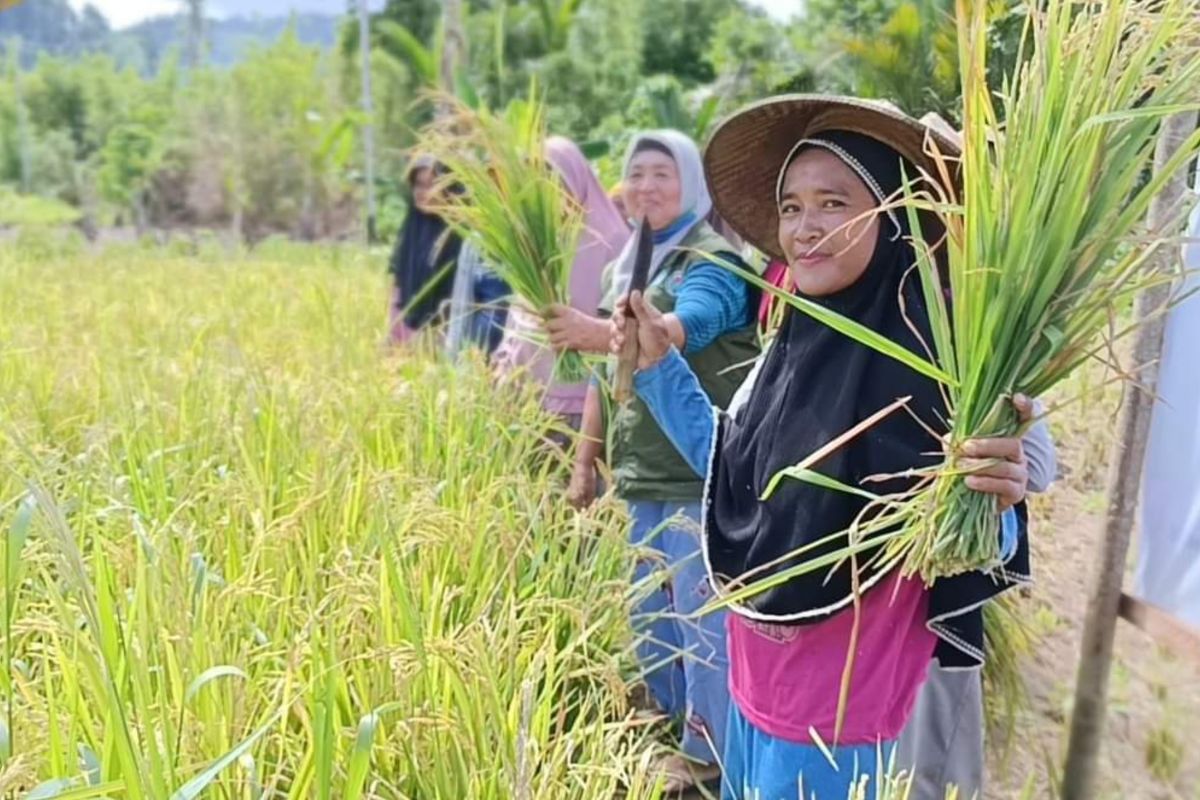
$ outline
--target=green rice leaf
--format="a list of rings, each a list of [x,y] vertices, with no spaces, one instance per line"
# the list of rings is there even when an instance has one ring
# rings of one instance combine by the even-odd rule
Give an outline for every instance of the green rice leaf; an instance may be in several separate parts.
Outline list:
[[[370,756],[376,732],[380,724],[380,719],[377,713],[373,712],[364,716],[359,723],[353,753],[350,760],[344,793],[345,800],[358,800],[362,795],[370,762]]]
[[[951,375],[930,361],[894,342],[873,330],[832,310],[797,295],[782,290],[766,281],[752,271],[719,255],[698,251],[707,260],[737,274],[752,285],[856,341],[911,368],[921,374],[947,385],[953,385],[955,381]]]
[[[241,742],[215,761],[203,771],[172,793],[170,800],[197,800],[222,771],[253,747],[256,742],[270,730],[283,715],[285,709],[281,708],[272,715],[270,719]]]
[[[23,800],[82,800],[93,800],[97,798],[112,798],[124,789],[124,781],[110,781],[93,785],[86,785],[80,786],[78,780],[62,779],[56,779],[37,785],[29,794],[25,796]],[[44,793],[35,794],[40,791]]]
[[[779,482],[785,478],[789,478],[812,484],[827,489],[861,497],[872,501],[880,499],[879,495],[860,488],[848,485],[818,472],[804,468],[790,467],[780,471],[773,476],[762,496],[763,500],[769,499],[776,489]]]
[[[835,758],[832,752],[819,733],[814,727],[810,726],[808,730],[811,739],[823,755],[834,772],[839,772],[839,767]]]
[[[49,800],[63,797],[65,792],[77,784],[77,779],[53,779],[39,784],[24,796],[24,800]]]
[[[208,669],[194,679],[189,686],[185,694],[185,702],[189,702],[208,684],[221,678],[232,677],[237,677],[248,681],[246,673],[241,669],[231,665],[220,665]]]

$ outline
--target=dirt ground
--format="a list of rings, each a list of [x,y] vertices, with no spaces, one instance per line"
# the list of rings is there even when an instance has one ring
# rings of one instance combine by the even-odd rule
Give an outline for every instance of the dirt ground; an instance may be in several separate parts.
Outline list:
[[[1026,659],[1029,708],[1021,717],[1011,751],[990,753],[988,798],[1003,800],[1020,797],[1025,786],[1033,786],[1033,798],[1052,798],[1065,752],[1083,621],[1094,583],[1102,532],[1110,446],[1117,427],[1116,410],[1119,388],[1108,387],[1097,400],[1069,408],[1051,418],[1059,452],[1060,479],[1046,495],[1035,500],[1036,526],[1031,529],[1036,583],[1027,598],[1028,618],[1039,638],[1035,651]],[[1193,737],[1200,727],[1200,666],[1180,659],[1124,620],[1119,621],[1097,800],[1200,799],[1200,745]],[[1082,376],[1058,394],[1063,398],[1096,385],[1098,372]]]

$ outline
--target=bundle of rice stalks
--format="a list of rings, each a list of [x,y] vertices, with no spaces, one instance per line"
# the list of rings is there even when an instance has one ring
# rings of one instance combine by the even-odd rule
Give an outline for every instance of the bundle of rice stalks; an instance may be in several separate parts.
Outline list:
[[[424,132],[416,147],[440,161],[447,170],[440,195],[443,199],[439,212],[459,235],[476,246],[488,264],[526,304],[536,310],[568,302],[569,278],[583,224],[583,211],[565,190],[542,153],[546,134],[543,108],[535,101],[515,101],[501,114],[473,108],[452,99],[445,101],[450,113]],[[575,382],[586,378],[582,355],[566,350],[556,364],[556,376],[564,381]]]
[[[1029,55],[998,96],[986,83],[986,18],[978,3],[957,0],[964,109],[961,198],[938,198],[946,229],[953,314],[948,309],[931,258],[921,259],[921,278],[932,321],[936,362],[949,376],[945,389],[951,414],[947,460],[913,502],[916,512],[892,552],[906,551],[904,570],[930,579],[999,563],[999,522],[994,498],[967,489],[958,463],[963,443],[974,438],[1016,435],[1021,427],[1010,401],[1014,394],[1040,397],[1087,360],[1104,356],[1113,339],[1123,334],[1112,325],[1120,309],[1151,282],[1165,279],[1145,268],[1160,247],[1171,246],[1186,209],[1163,230],[1146,230],[1143,224],[1149,205],[1166,181],[1200,153],[1200,131],[1190,136],[1166,167],[1145,182],[1152,165],[1161,121],[1200,100],[1200,3],[1195,0],[1049,0],[1030,12],[1026,38]],[[918,236],[918,252],[929,252]]]
[[[1021,662],[1032,652],[1036,639],[1020,599],[1012,594],[1005,594],[985,606],[983,612],[987,658],[983,668],[983,677],[986,726],[993,744],[998,744],[1002,758],[1007,758],[1014,740],[1020,716],[1028,708],[1028,694]]]

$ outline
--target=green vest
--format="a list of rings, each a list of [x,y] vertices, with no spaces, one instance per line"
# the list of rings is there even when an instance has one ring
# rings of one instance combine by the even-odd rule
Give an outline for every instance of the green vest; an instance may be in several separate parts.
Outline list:
[[[657,501],[700,500],[703,490],[703,478],[693,471],[659,427],[644,403],[635,396],[626,403],[613,409],[611,421],[612,437],[611,460],[618,496],[624,499]],[[725,408],[745,378],[759,352],[756,327],[752,315],[745,327],[723,334],[701,351],[684,356],[715,407]],[[646,291],[646,297],[664,314],[674,310],[678,290],[688,269],[706,260],[695,252],[684,250],[668,257],[656,272]],[[681,243],[680,248],[693,248],[708,253],[737,253],[735,248],[705,223],[695,227]]]

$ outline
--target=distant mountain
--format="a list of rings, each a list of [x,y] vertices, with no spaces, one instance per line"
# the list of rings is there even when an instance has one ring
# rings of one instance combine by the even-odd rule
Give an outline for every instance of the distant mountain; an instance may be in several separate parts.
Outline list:
[[[298,13],[293,15],[273,16],[243,16],[207,20],[205,32],[206,61],[215,66],[230,66],[236,63],[254,46],[268,44],[278,39],[290,25],[294,25],[298,39],[304,43],[330,49],[335,44],[342,16],[328,14]],[[138,69],[154,73],[171,50],[184,51],[187,39],[186,16],[175,15],[153,18],[115,33],[117,51],[126,58],[136,53]],[[271,5],[260,0],[259,5]]]
[[[36,0],[0,12],[0,43],[7,43],[17,36],[21,41],[22,64],[30,67],[41,53],[71,57],[93,52],[109,52],[122,63],[131,65],[145,73],[155,72],[172,50],[184,51],[187,39],[186,18],[183,14],[153,18],[115,32],[102,14],[89,5],[78,14],[66,0]],[[344,0],[213,0],[209,5],[215,13],[238,11],[239,15],[207,20],[205,34],[207,63],[219,66],[230,66],[242,58],[251,47],[272,43],[293,23],[300,42],[330,49],[335,43],[346,6]],[[320,14],[308,8],[325,9]]]
[[[0,12],[0,44],[7,46],[14,39],[20,39],[22,64],[29,66],[35,62],[38,54],[44,52],[56,55],[74,55],[106,49],[111,39],[112,32],[107,19],[93,7],[89,6],[77,14],[66,0],[39,0],[35,2],[21,3]]]
[[[326,16],[336,16],[346,13],[349,7],[346,0],[206,0],[206,7],[211,14],[220,17],[245,16],[250,17],[287,17],[293,12],[304,14],[316,14]],[[383,4],[379,2],[372,2],[369,6],[374,10]]]

